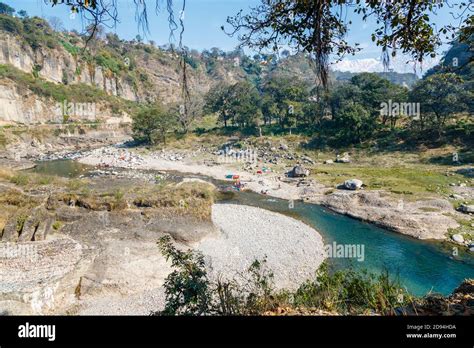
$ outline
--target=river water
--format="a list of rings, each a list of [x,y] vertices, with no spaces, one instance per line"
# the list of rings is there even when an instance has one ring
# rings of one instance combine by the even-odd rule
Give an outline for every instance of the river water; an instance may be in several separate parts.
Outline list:
[[[305,222],[320,232],[326,244],[346,244],[364,246],[363,262],[360,258],[329,258],[328,263],[335,269],[343,269],[349,267],[357,269],[364,269],[377,273],[387,269],[393,276],[399,277],[401,284],[414,294],[423,295],[430,291],[447,295],[466,278],[474,278],[474,257],[466,252],[459,249],[457,257],[453,255],[453,247],[446,243],[417,240],[394,232],[388,231],[370,224],[338,214],[332,212],[320,206],[296,201],[292,204],[285,200],[278,199],[250,192],[237,192],[222,199],[226,203],[250,205],[289,215]],[[40,173],[68,177],[75,177],[88,174],[92,168],[70,160],[59,160],[39,163],[32,171]],[[173,180],[179,179],[179,174],[173,173]],[[222,186],[226,184],[220,181],[210,180]]]

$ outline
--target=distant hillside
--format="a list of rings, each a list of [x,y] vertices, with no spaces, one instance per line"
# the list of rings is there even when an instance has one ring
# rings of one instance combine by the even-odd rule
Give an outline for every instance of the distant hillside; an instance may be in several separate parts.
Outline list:
[[[465,80],[474,80],[474,39],[472,36],[469,43],[461,43],[456,40],[444,55],[440,63],[431,69],[427,71],[424,77],[427,77],[433,74],[451,72],[461,76]]]
[[[316,84],[318,78],[313,69],[308,58],[304,54],[300,53],[300,54],[293,55],[286,57],[280,58],[277,64],[273,65],[268,73],[267,78],[271,78],[277,76],[281,77],[296,78],[306,82],[307,84],[312,85]]]

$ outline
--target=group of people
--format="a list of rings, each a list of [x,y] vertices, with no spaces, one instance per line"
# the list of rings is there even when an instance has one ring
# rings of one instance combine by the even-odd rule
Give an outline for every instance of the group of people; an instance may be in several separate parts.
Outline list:
[[[240,179],[238,179],[234,181],[233,186],[237,191],[240,191],[244,189],[246,185],[246,184],[241,182]]]

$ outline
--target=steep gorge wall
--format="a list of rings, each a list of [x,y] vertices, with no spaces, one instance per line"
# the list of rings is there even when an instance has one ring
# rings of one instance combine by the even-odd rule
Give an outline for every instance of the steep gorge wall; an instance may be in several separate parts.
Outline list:
[[[41,123],[53,121],[54,115],[54,104],[40,98],[30,91],[20,91],[12,80],[2,79],[0,82],[0,124],[21,123],[28,124]]]
[[[49,98],[40,97],[30,90],[25,88],[20,88],[14,81],[7,79],[0,79],[0,125],[19,123],[29,125],[33,124],[56,123],[63,123],[63,118],[59,103]],[[114,111],[105,103],[97,103],[94,107],[94,115],[86,115],[87,117],[81,118],[81,121],[90,122],[102,122],[107,124],[130,123],[131,119],[129,115],[124,112],[118,112]]]
[[[55,83],[63,83],[65,78],[69,84],[80,83],[85,83],[101,89],[112,95],[116,95],[128,100],[138,101],[140,98],[134,91],[132,86],[125,81],[109,75],[99,66],[88,66],[84,62],[79,62],[68,52],[64,48],[52,49],[43,47],[39,49],[34,50],[20,38],[5,32],[0,32],[0,64],[9,64],[27,73],[32,73],[35,69],[35,67],[39,67],[38,72],[39,77]]]
[[[101,66],[96,66],[88,69],[80,68],[80,74],[76,73],[78,64],[73,56],[64,49],[55,49],[43,48],[34,50],[20,38],[5,32],[0,32],[0,64],[12,66],[26,73],[31,73],[36,70],[39,77],[47,81],[61,85],[66,78],[69,84],[82,83],[102,89],[108,94],[117,96],[129,100],[138,101],[139,98],[130,85],[114,77],[108,79]],[[52,99],[39,96],[29,89],[19,86],[16,82],[6,78],[0,78],[0,125],[15,123],[29,124],[46,123],[62,123],[62,117],[58,112],[58,102]],[[121,112],[116,114],[102,103],[97,106],[97,120],[115,123],[130,121],[129,116]]]
[[[73,55],[61,46],[53,49],[45,46],[34,49],[23,38],[0,30],[0,65],[10,65],[28,74],[34,74],[40,78],[59,85],[67,84],[72,85],[81,83],[92,86],[104,91],[109,95],[116,96],[130,101],[141,102],[158,101],[164,104],[178,103],[182,96],[182,76],[178,61],[178,55],[163,50],[161,55],[151,54],[142,49],[134,50],[136,66],[135,74],[145,76],[145,81],[134,81],[128,74],[116,75],[106,69],[94,63],[88,63]],[[57,101],[49,100],[37,95],[33,91],[17,86],[17,82],[4,78],[0,78],[0,124],[11,123],[33,124],[58,121],[55,112]],[[226,80],[230,82],[237,81],[240,77],[225,69],[220,69],[217,77],[209,75],[206,71],[205,65],[195,69],[188,67],[187,77],[189,89],[193,95],[203,95],[209,90],[211,86],[219,81]],[[110,115],[110,111],[106,114],[100,114],[99,119],[105,119],[115,116],[123,117],[124,115]],[[72,99],[67,102],[78,102]]]

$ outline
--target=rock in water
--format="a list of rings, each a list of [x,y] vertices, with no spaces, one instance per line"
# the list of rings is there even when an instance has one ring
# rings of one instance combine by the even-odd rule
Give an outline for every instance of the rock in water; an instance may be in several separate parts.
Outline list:
[[[344,183],[344,187],[347,189],[352,190],[356,190],[361,188],[363,184],[364,183],[360,180],[356,179],[349,179],[351,180],[346,180]]]
[[[464,239],[462,235],[460,234],[454,234],[452,237],[452,239],[456,242],[460,243],[464,243]]]
[[[305,177],[309,175],[309,170],[300,165],[295,166],[288,174],[291,177]]]

